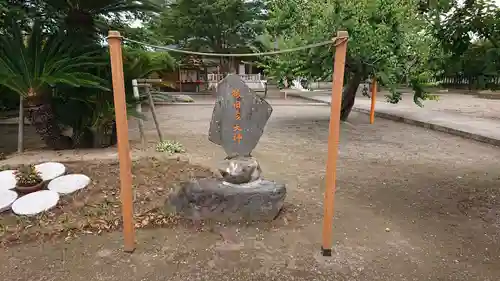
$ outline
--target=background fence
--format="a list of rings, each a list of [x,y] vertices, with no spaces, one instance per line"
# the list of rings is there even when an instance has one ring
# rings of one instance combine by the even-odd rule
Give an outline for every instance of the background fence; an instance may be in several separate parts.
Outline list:
[[[435,78],[428,80],[429,83],[439,83],[440,86],[449,88],[466,89],[500,89],[500,77],[485,76],[469,77],[462,76],[448,77],[443,76]]]

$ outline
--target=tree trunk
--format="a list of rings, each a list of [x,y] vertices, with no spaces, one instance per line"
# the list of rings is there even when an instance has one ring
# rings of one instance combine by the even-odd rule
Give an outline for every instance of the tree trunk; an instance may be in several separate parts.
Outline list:
[[[71,138],[63,135],[55,117],[55,115],[52,106],[48,103],[43,103],[33,106],[26,106],[26,117],[30,122],[47,146],[53,149],[59,150],[72,148],[72,143]]]
[[[97,128],[92,128],[91,130],[93,133],[93,143],[92,147],[95,148],[103,148],[108,147],[112,145],[114,145],[114,127],[115,129],[114,122],[104,125],[100,126]]]
[[[342,95],[341,113],[340,118],[342,121],[346,121],[354,105],[357,90],[361,82],[362,78],[362,73],[358,72],[356,72],[350,80],[349,82],[344,89]]]
[[[23,98],[21,95],[19,101],[20,101],[19,105],[18,132],[18,141],[17,152],[20,153],[24,152],[24,121],[25,123],[24,111]]]

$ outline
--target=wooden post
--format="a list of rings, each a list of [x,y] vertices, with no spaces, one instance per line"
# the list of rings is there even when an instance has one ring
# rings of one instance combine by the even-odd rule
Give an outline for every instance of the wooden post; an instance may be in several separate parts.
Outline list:
[[[324,212],[322,238],[322,256],[332,256],[332,239],[334,208],[334,203],[336,187],[336,171],[339,145],[340,123],[340,116],[345,65],[347,46],[347,39],[348,35],[347,31],[338,31],[335,43],[335,52],[333,78],[331,100],[331,108],[329,128],[327,163],[326,166],[326,181],[324,207]]]
[[[18,123],[18,140],[17,151],[18,153],[22,153],[24,150],[24,107],[23,103],[24,97],[22,96],[20,96],[19,110]]]
[[[140,101],[140,96],[138,87],[138,83],[137,79],[133,79],[132,81],[134,98],[137,100],[136,110],[138,113],[142,113],[142,105]],[[146,140],[144,130],[144,123],[142,119],[141,118],[137,118],[138,126],[140,134],[141,142],[141,143],[144,149],[146,145]]]
[[[125,252],[133,252],[135,249],[135,233],[133,217],[133,198],[132,185],[131,162],[128,133],[127,111],[126,106],[123,67],[123,61],[121,43],[121,34],[117,31],[109,31],[108,36],[108,41],[110,53],[112,76],[112,80],[116,120],[118,146],[118,150],[120,174],[121,196],[123,223],[124,245]]]
[[[370,118],[370,124],[374,124],[375,112],[376,97],[377,91],[377,81],[375,77],[374,76],[372,80],[371,99]]]
[[[157,119],[157,117],[154,102],[153,98],[151,94],[150,87],[146,87],[146,91],[148,96],[149,102],[150,107],[153,118],[156,128],[159,138],[160,142],[163,142],[163,138],[159,123]]]

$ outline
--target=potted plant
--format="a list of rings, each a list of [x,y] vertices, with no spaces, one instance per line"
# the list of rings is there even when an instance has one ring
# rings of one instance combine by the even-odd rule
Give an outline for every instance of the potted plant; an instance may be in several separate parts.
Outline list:
[[[43,180],[40,173],[36,169],[34,165],[23,165],[16,170],[14,174],[17,181],[16,190],[20,193],[26,194],[34,192],[42,189],[44,181]]]

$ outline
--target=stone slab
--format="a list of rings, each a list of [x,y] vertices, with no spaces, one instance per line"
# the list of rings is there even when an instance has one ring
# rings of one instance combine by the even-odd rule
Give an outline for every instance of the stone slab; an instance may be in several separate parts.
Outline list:
[[[3,170],[5,171],[0,171],[0,190],[10,190],[15,188],[17,184],[17,181],[14,174],[15,170]]]
[[[15,201],[12,205],[12,211],[18,215],[33,216],[40,213],[51,209],[56,206],[59,200],[59,196],[57,192],[52,191],[48,190],[41,190],[24,196]]]
[[[0,190],[0,213],[6,211],[10,209],[12,204],[17,200],[18,196],[18,195],[15,191],[9,190]]]
[[[81,174],[71,174],[58,177],[54,179],[55,180],[50,181],[47,188],[60,194],[70,194],[74,192],[84,188],[88,186],[91,180],[88,176]]]
[[[58,177],[62,175],[66,172],[66,168],[63,164],[55,162],[46,162],[34,166],[39,173],[44,181],[48,181]]]
[[[243,185],[236,185],[225,183],[218,179],[208,178],[181,183],[179,188],[168,197],[166,201],[166,208],[168,212],[175,213],[186,218],[196,220],[212,220],[226,222],[253,221],[269,221],[275,219],[283,206],[286,195],[286,188],[284,184],[263,180]]]
[[[266,101],[254,93],[238,75],[229,75],[220,82],[217,91],[217,100],[215,104],[209,131],[209,140],[216,144],[221,145],[229,157],[242,156],[249,156],[258,143],[259,139],[263,134],[265,126],[273,111],[271,105]]]

